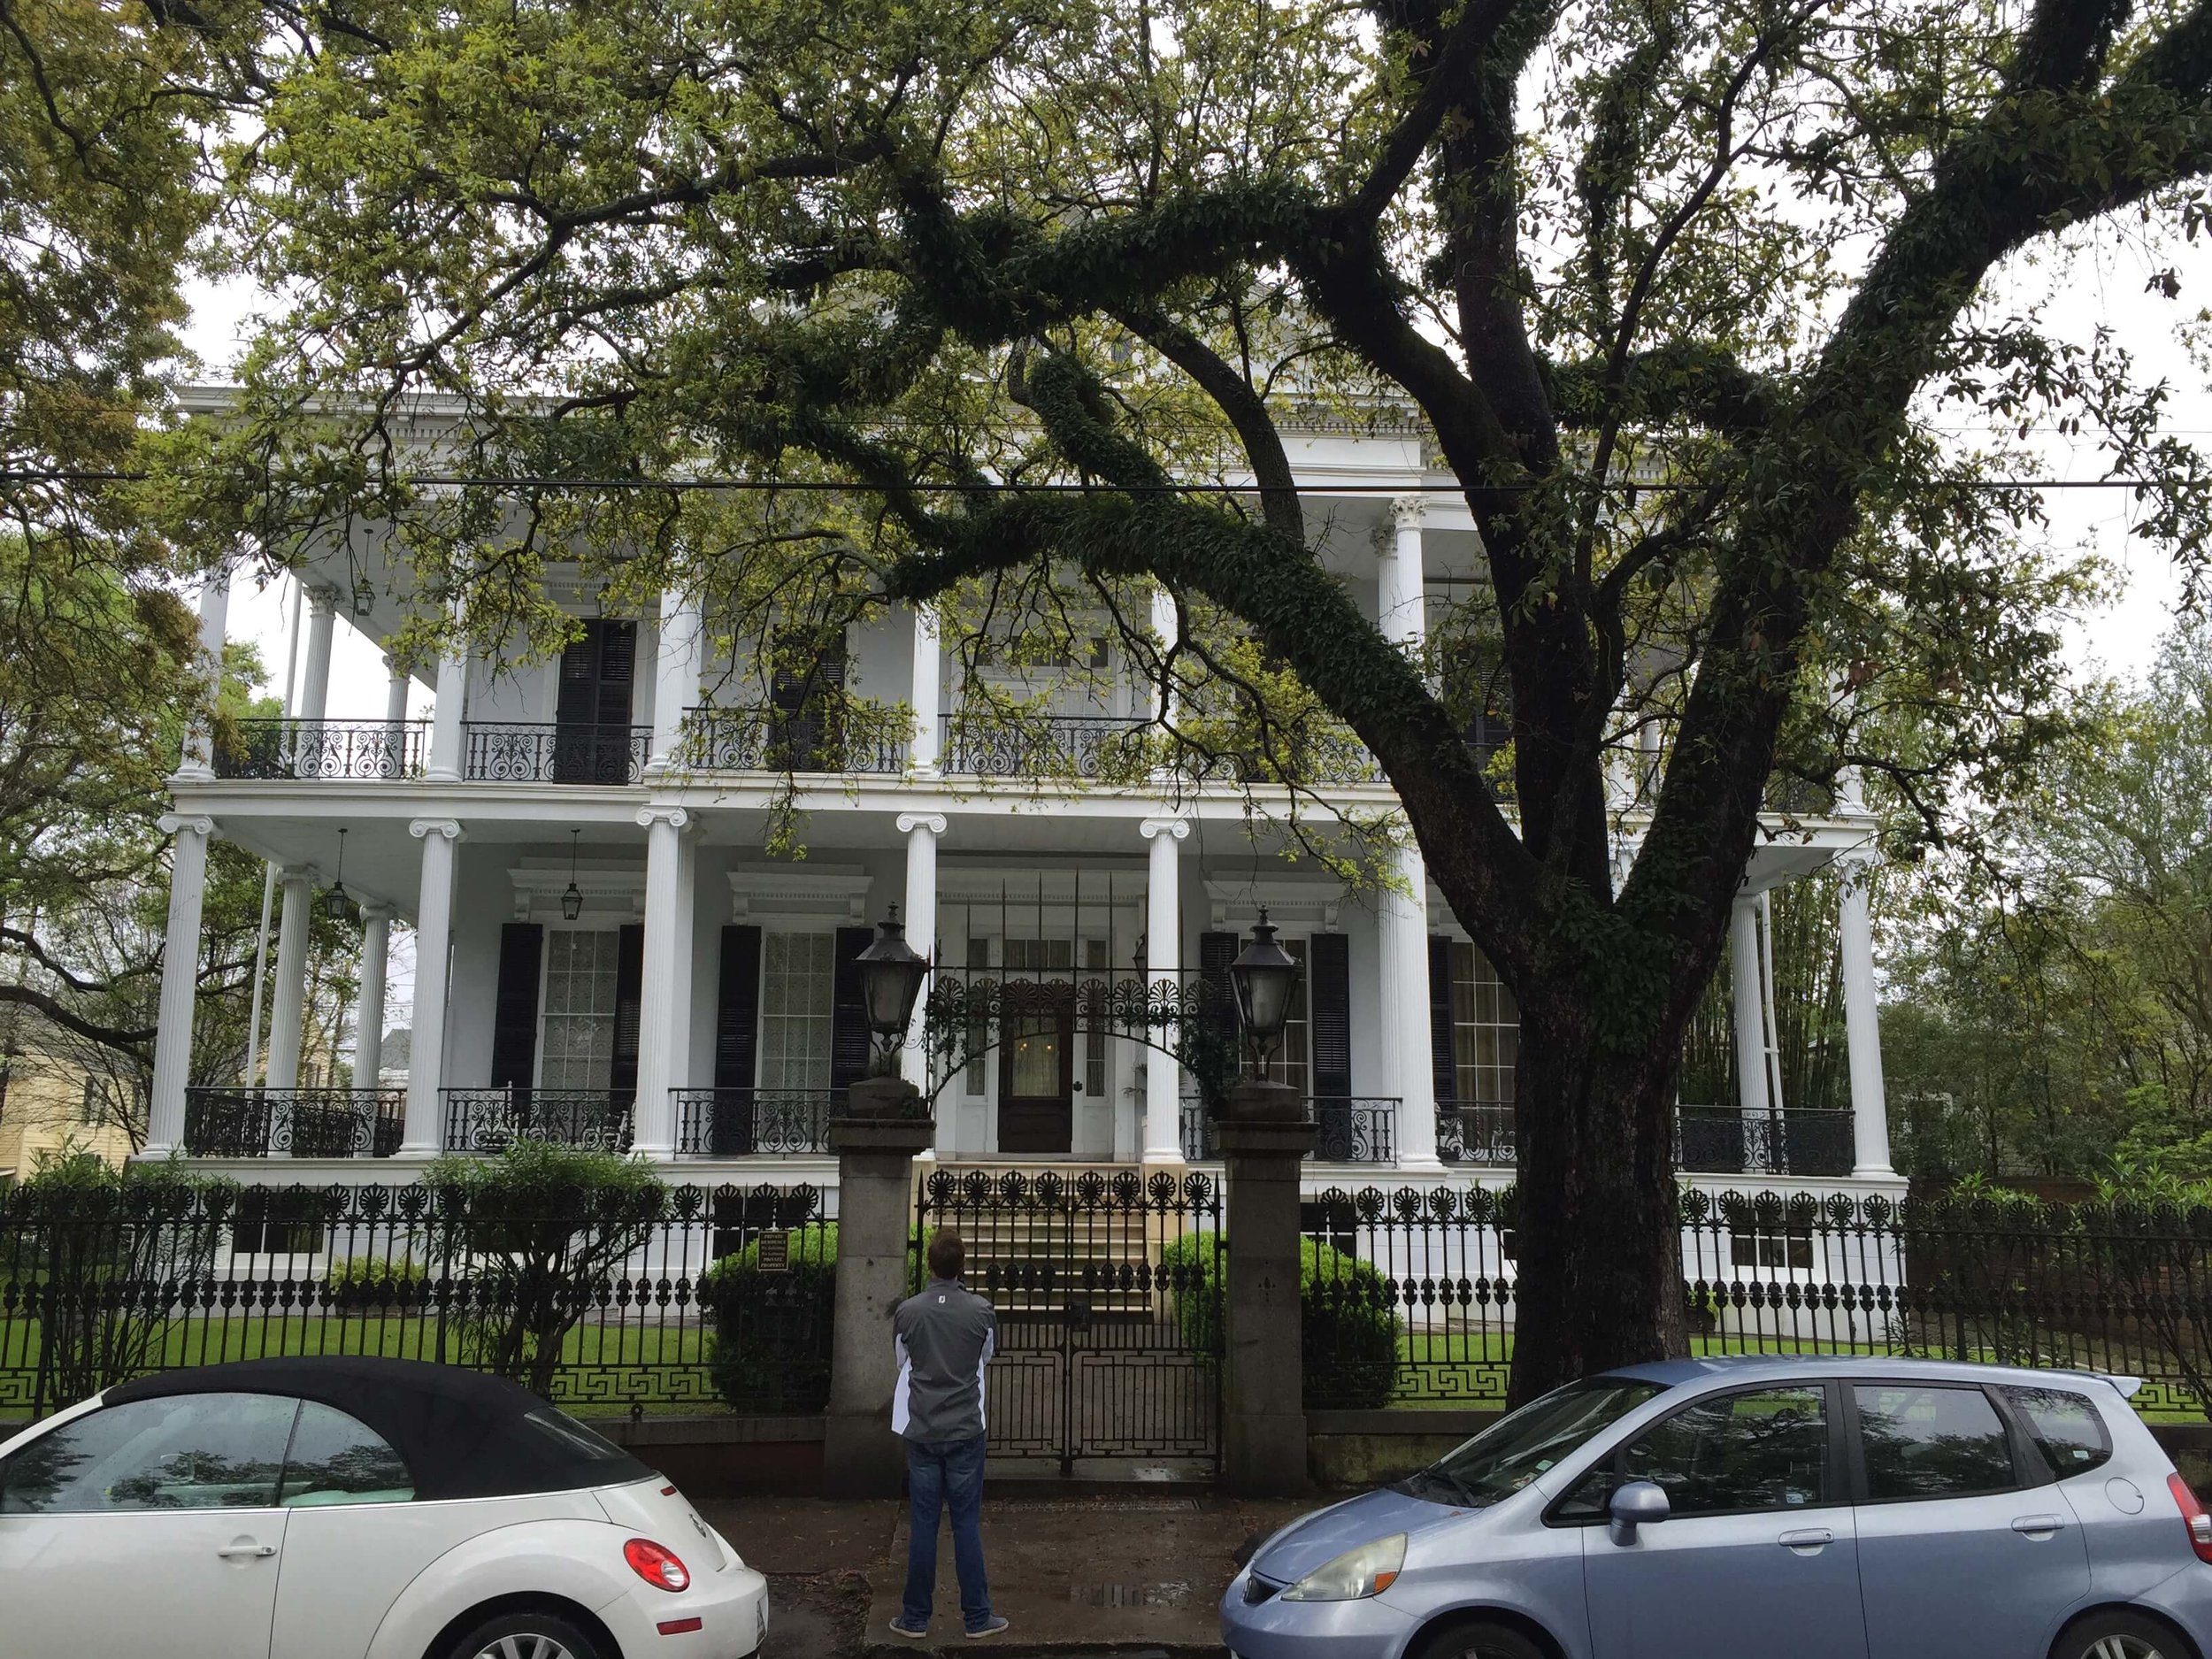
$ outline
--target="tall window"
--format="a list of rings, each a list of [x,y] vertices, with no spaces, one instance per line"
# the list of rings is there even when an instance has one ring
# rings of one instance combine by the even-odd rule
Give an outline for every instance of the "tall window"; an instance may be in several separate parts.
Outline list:
[[[989,1041],[987,1023],[979,1020],[969,1024],[965,1038],[968,1061],[964,1070],[962,1089],[964,1098],[981,1099],[987,1094],[987,1050]],[[969,940],[966,964],[970,971],[987,970],[989,966],[989,938],[977,937]],[[968,983],[972,992],[978,981],[972,972]]]
[[[555,929],[546,933],[546,974],[539,1082],[549,1089],[601,1090],[611,1087],[616,1021],[619,930]]]
[[[1512,1104],[1515,1101],[1518,1031],[1517,1011],[1511,995],[1483,954],[1471,943],[1455,941],[1450,945],[1453,1050],[1456,1100],[1463,1104]]]
[[[769,933],[764,937],[760,1087],[764,1089],[816,1094],[830,1087],[834,936],[826,933]]]
[[[1307,941],[1302,938],[1279,940],[1286,952],[1301,963],[1302,968],[1294,987],[1290,1009],[1278,1051],[1271,1067],[1271,1076],[1294,1087],[1302,1098],[1310,1092],[1310,977],[1303,965],[1307,956]]]

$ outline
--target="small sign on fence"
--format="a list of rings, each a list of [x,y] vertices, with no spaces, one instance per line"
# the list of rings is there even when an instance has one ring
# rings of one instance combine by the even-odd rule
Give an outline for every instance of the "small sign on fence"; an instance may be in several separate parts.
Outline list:
[[[787,1229],[764,1231],[758,1237],[758,1269],[764,1273],[783,1273],[788,1271],[790,1233]]]

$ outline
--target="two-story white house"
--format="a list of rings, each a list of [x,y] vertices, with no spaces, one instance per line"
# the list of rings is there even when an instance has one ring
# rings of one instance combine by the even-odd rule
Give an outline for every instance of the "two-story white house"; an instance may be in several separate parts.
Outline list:
[[[380,641],[401,625],[406,572],[383,567],[375,536],[297,555],[312,607],[299,714],[193,740],[173,780],[174,871],[148,1156],[180,1154],[242,1176],[312,1182],[403,1181],[436,1154],[494,1148],[519,1130],[636,1150],[682,1181],[835,1180],[826,1126],[869,1056],[854,960],[893,906],[944,974],[1046,989],[1011,998],[961,1064],[933,1068],[918,1043],[906,1064],[936,1101],[938,1158],[968,1164],[1179,1164],[1209,1156],[1205,1123],[1174,1057],[1136,1031],[1087,1018],[1079,984],[1148,987],[1221,973],[1263,909],[1306,967],[1279,1064],[1322,1125],[1312,1183],[1511,1178],[1517,1025],[1510,995],[1427,885],[1417,851],[1398,853],[1399,886],[1362,891],[1271,854],[1289,796],[1270,784],[1101,782],[1090,760],[1147,716],[1150,687],[1087,688],[1005,741],[949,725],[968,695],[928,615],[900,612],[843,639],[828,672],[849,692],[903,711],[899,723],[863,734],[819,723],[804,702],[718,705],[714,622],[674,592],[641,614],[604,614],[597,594],[550,579],[584,631],[557,661],[527,661],[517,648],[456,651],[422,676],[435,696],[428,719],[408,719],[408,680],[396,672],[384,718],[324,718],[334,630],[343,625]],[[1740,1099],[1685,1106],[1683,1162],[1732,1184],[1893,1191],[1865,895],[1853,883],[1840,909],[1851,1110],[1808,1112],[1779,1097],[1763,896],[1778,885],[1873,857],[1874,819],[1849,800],[1824,816],[1775,818],[1746,871],[1732,953]],[[1418,642],[1431,613],[1482,576],[1475,529],[1449,478],[1428,465],[1417,431],[1296,434],[1299,479],[1331,567],[1393,637]],[[198,1090],[186,1085],[206,846],[218,834],[279,865],[283,906],[265,1086]],[[355,1090],[299,1088],[305,914],[335,878],[343,827],[343,884],[365,917]],[[376,1087],[388,930],[396,917],[417,930],[413,1028],[405,1088]],[[1365,764],[1340,764],[1321,795],[1356,813],[1387,812],[1394,796]],[[763,845],[785,772],[795,769],[807,856],[772,858]],[[206,647],[223,640],[227,588],[211,579],[199,598]],[[1619,833],[1632,846],[1639,818],[1624,800]]]

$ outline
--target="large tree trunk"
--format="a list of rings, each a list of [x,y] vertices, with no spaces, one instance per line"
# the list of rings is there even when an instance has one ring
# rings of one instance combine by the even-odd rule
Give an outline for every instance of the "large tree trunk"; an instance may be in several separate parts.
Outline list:
[[[1509,1403],[1517,1406],[1562,1384],[1614,1366],[1686,1352],[1686,1331],[1672,1141],[1675,1066],[1654,1058],[1632,1059],[1609,1053],[1598,1043],[1589,996],[1564,985],[1523,994],[1520,1055],[1517,1080],[1519,1204],[1516,1336]]]

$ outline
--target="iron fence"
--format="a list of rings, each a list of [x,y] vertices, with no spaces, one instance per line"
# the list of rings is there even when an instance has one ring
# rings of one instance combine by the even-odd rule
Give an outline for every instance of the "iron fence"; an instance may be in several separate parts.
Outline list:
[[[1694,1173],[1836,1178],[1850,1174],[1855,1164],[1854,1118],[1849,1110],[1788,1110],[1778,1114],[1747,1113],[1738,1108],[1685,1105],[1678,1108],[1674,1148],[1677,1167]],[[1514,1105],[1502,1102],[1468,1102],[1440,1105],[1437,1118],[1438,1156],[1445,1163],[1510,1168],[1518,1158]]]
[[[2146,1379],[2135,1403],[2150,1410],[2206,1409],[2212,1395],[2212,1211],[2121,1204],[2041,1207],[1966,1199],[1913,1201],[1685,1189],[1681,1195],[1682,1297],[1692,1352],[1889,1355],[2105,1371]],[[1304,1205],[1302,1226],[1315,1248],[1305,1286],[1308,1404],[1349,1407],[1502,1403],[1509,1371],[1517,1309],[1517,1194],[1471,1187],[1333,1189]]]
[[[1317,1125],[1317,1141],[1311,1157],[1323,1162],[1387,1164],[1395,1158],[1395,1125],[1400,1101],[1394,1097],[1308,1096],[1303,1102],[1306,1120]],[[1213,1119],[1200,1100],[1187,1097],[1180,1102],[1180,1135],[1185,1158],[1194,1161],[1216,1159],[1221,1156]]]
[[[681,1087],[672,1090],[676,1111],[676,1149],[679,1156],[709,1157],[765,1155],[797,1156],[827,1154],[829,1121],[844,1110],[844,1090],[780,1090],[744,1087]]]
[[[696,707],[687,711],[683,763],[703,770],[897,774],[905,767],[909,721],[901,710],[855,703],[826,710],[803,706],[795,711],[770,707]]]
[[[214,748],[211,763],[218,777],[240,780],[386,780],[421,777],[427,751],[429,721],[346,721],[247,716],[227,724]]]
[[[194,1087],[188,1089],[183,1145],[192,1156],[233,1158],[298,1157],[310,1158],[388,1157],[397,1153],[403,1135],[404,1088]]]
[[[471,780],[538,783],[634,784],[641,780],[649,749],[651,728],[639,726],[505,722],[471,722],[465,726],[465,776]]]
[[[554,1400],[590,1409],[818,1410],[826,1397],[830,1341],[835,1195],[804,1185],[659,1188],[618,1202],[491,1207],[430,1187],[169,1186],[134,1192],[0,1192],[0,1412],[42,1414],[142,1371],[280,1355],[373,1354],[457,1364],[510,1376]]]
[[[632,1095],[628,1090],[571,1090],[527,1087],[444,1088],[445,1122],[444,1149],[449,1152],[497,1153],[521,1138],[598,1149],[627,1152],[633,1141]]]

